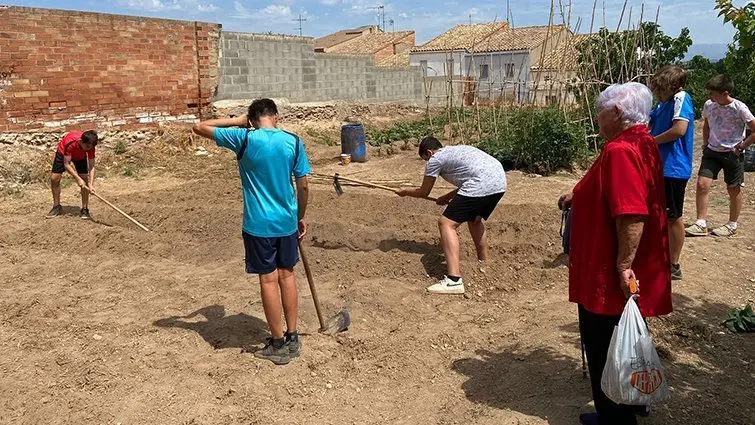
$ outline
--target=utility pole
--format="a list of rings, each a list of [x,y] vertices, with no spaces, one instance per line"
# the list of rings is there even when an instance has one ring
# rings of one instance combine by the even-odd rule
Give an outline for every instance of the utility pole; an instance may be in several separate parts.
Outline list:
[[[308,21],[307,20],[307,19],[302,17],[301,12],[296,19],[293,19],[294,22],[298,21],[299,25],[299,32],[300,36],[303,36],[303,31],[302,22]]]
[[[385,25],[385,6],[381,4],[375,7],[368,8],[371,10],[377,10],[378,12],[378,29],[381,29],[381,19],[382,21],[382,29],[384,32],[386,28]]]
[[[381,10],[382,14],[382,19],[383,31],[387,30],[386,29],[385,24],[385,9],[384,5],[380,5]]]

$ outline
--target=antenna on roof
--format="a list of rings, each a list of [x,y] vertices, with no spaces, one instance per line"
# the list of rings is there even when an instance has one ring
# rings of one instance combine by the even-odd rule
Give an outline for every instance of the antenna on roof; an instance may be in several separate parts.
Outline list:
[[[302,16],[301,12],[298,16],[298,18],[291,20],[294,21],[298,21],[299,25],[298,30],[299,28],[299,35],[302,36],[303,36],[303,31],[302,22],[307,21],[307,19],[302,17]]]
[[[381,4],[375,7],[367,8],[370,10],[378,10],[378,29],[381,29],[380,23],[381,21],[381,15],[382,17],[382,30],[385,31],[385,6]]]

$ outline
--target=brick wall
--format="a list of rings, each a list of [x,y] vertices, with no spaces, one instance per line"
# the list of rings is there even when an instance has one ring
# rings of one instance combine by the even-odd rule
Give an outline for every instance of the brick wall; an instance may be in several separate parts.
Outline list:
[[[394,101],[421,101],[423,97],[422,73],[419,68],[395,70],[375,67],[372,57],[314,53],[314,40],[306,37],[282,36],[223,32],[221,44],[221,73],[217,99],[252,99],[262,97],[286,98],[292,102],[313,102],[337,100]]]
[[[120,128],[127,129],[149,127],[161,122],[191,122],[210,115],[211,103],[219,78],[217,62],[220,25],[214,24],[8,6],[0,6],[0,132],[56,131],[89,128]]]

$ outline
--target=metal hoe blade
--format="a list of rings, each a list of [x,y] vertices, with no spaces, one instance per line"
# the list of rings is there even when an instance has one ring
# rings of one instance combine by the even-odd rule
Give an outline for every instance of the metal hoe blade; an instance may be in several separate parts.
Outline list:
[[[344,192],[340,184],[339,179],[339,175],[337,172],[334,176],[333,181],[333,185],[337,196],[341,196]]]

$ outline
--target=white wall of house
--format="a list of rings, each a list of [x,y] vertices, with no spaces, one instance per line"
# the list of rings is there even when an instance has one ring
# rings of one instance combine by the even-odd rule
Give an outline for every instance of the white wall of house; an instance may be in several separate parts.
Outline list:
[[[449,65],[453,66],[453,76],[467,76],[465,66],[466,51],[457,51],[455,52],[414,52],[410,54],[410,65],[422,67],[427,70],[426,75],[429,77],[440,77],[449,75]]]
[[[471,75],[476,77],[478,81],[478,97],[485,98],[497,98],[503,96],[512,96],[519,101],[527,101],[531,84],[531,60],[529,51],[516,51],[481,53],[466,56],[465,67]]]

